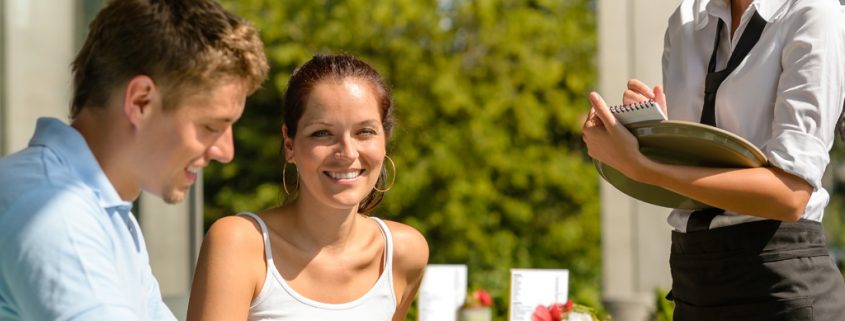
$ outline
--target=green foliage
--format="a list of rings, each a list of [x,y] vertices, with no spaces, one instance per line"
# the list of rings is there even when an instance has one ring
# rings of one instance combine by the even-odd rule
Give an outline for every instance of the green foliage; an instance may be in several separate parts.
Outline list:
[[[653,320],[660,321],[673,321],[674,303],[666,298],[668,291],[661,289],[655,289],[655,301],[656,309],[654,313]]]
[[[468,263],[470,288],[487,288],[495,298],[498,318],[506,315],[509,268],[569,268],[571,295],[576,302],[599,307],[600,246],[597,175],[582,149],[580,125],[589,105],[585,94],[595,83],[595,22],[589,0],[556,1],[546,0],[335,1],[329,0],[286,1],[264,0],[223,1],[230,8],[260,28],[272,66],[271,79],[251,100],[242,120],[235,127],[237,158],[231,165],[210,167],[205,177],[207,222],[238,211],[257,210],[278,204],[280,189],[280,96],[292,71],[315,53],[351,53],[374,65],[392,86],[398,124],[388,151],[399,169],[396,183],[377,212],[384,217],[414,226],[426,236],[431,249],[430,263]]]
[[[837,140],[832,149],[831,154],[831,162],[828,168],[826,186],[831,195],[831,199],[825,211],[824,224],[828,245],[841,269],[845,263],[845,155],[845,145],[837,136]]]

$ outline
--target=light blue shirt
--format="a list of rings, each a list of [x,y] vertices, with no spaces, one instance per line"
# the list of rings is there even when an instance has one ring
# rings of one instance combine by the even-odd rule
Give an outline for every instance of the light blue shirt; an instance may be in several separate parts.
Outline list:
[[[0,320],[176,320],[163,302],[157,281],[152,274],[143,237],[131,210],[132,204],[122,200],[100,167],[83,138],[76,130],[56,119],[40,118],[28,148],[0,160]]]

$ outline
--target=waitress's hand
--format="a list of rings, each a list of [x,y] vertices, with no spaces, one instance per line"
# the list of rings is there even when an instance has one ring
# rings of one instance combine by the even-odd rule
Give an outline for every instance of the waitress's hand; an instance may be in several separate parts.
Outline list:
[[[666,98],[662,86],[656,85],[653,89],[637,79],[630,79],[627,84],[627,89],[623,95],[623,104],[629,104],[641,102],[648,100],[655,100],[666,115],[667,113],[667,109]]]
[[[647,175],[646,165],[649,160],[640,153],[637,140],[615,117],[610,111],[602,97],[597,92],[590,92],[589,97],[592,107],[583,127],[583,140],[587,147],[589,156],[601,162],[618,170],[628,177],[639,181],[642,175]]]

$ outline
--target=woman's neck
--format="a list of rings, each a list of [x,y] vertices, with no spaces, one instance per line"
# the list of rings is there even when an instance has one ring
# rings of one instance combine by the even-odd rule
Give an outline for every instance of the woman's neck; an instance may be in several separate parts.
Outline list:
[[[303,193],[289,207],[293,225],[297,227],[297,233],[300,237],[300,241],[310,243],[302,245],[324,248],[343,248],[351,238],[355,231],[356,224],[361,216],[357,212],[357,207],[349,209],[339,209],[330,207],[314,199],[309,197]]]

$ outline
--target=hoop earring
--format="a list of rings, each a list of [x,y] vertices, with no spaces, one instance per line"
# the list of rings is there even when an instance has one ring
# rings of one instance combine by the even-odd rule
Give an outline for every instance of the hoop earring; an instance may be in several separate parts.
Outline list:
[[[374,188],[375,190],[379,192],[385,193],[391,189],[395,183],[395,181],[397,173],[396,166],[394,162],[389,156],[385,155],[385,159],[389,161],[393,170],[394,174],[392,175],[391,180],[389,185],[383,188],[378,188],[378,182]],[[388,176],[386,168],[383,165],[384,175],[384,180],[386,180]]]
[[[288,166],[288,163],[286,162],[283,167],[282,179],[282,183],[284,191],[285,191],[286,195],[290,195],[292,194],[288,189],[286,182],[286,170]],[[299,182],[298,173],[297,174],[297,178],[295,188],[294,186],[294,191],[298,190],[299,186]],[[296,167],[295,163],[294,162],[294,167]]]

